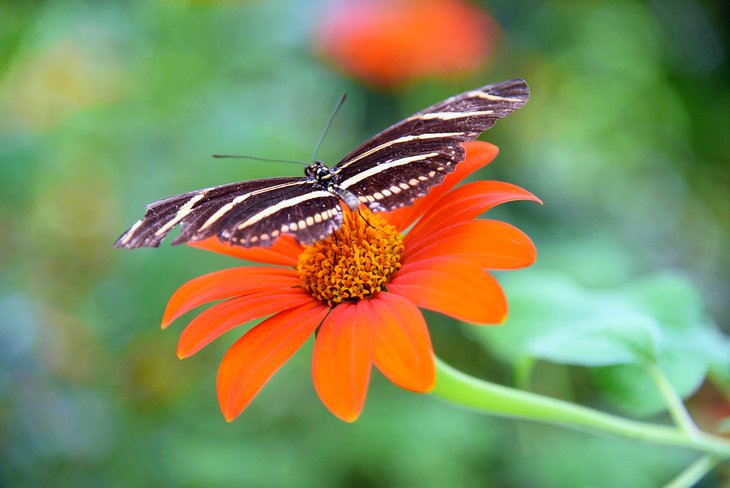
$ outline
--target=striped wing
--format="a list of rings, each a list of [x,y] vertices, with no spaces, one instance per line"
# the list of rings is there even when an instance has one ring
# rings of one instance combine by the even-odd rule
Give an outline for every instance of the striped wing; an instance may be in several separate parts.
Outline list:
[[[358,199],[373,211],[388,211],[410,204],[417,198],[426,194],[434,186],[442,182],[445,175],[453,171],[457,163],[464,159],[464,150],[460,143],[473,140],[499,120],[525,105],[529,99],[529,88],[524,80],[516,79],[485,86],[450,98],[413,115],[381,132],[354,150],[333,168],[338,186],[356,195]]]
[[[177,244],[218,236],[221,240],[246,247],[255,246],[269,247],[280,234],[292,234],[296,240],[305,245],[313,243],[329,235],[342,225],[343,218],[339,200],[314,180],[300,177],[287,177],[256,180],[219,186],[175,196],[147,205],[147,213],[115,242],[115,246],[124,248],[157,247],[171,230],[178,225],[183,229],[172,243]]]

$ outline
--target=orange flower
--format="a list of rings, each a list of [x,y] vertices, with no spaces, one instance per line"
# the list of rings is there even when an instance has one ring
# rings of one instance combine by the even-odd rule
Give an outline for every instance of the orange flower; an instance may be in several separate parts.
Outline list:
[[[391,86],[428,76],[451,77],[472,71],[485,62],[494,44],[495,30],[492,19],[483,11],[464,0],[349,0],[342,2],[333,2],[330,9],[326,11],[319,27],[317,43],[320,50],[346,72],[368,83],[379,86]]]
[[[227,245],[214,238],[196,242],[192,246],[270,265],[232,268],[205,275],[187,282],[171,296],[162,321],[163,328],[185,313],[205,303],[225,299],[202,312],[183,331],[177,347],[180,359],[190,356],[227,331],[256,318],[271,316],[244,334],[227,352],[219,368],[217,384],[219,403],[225,418],[230,422],[242,412],[271,377],[318,328],[312,364],[314,386],[322,402],[339,418],[351,422],[358,418],[363,407],[373,364],[396,385],[415,392],[429,392],[435,384],[434,358],[429,333],[418,306],[476,324],[501,323],[506,318],[507,306],[501,287],[485,269],[515,269],[533,264],[537,255],[531,240],[515,227],[499,221],[474,219],[485,211],[502,203],[517,200],[540,201],[534,195],[516,186],[499,181],[477,181],[452,189],[465,177],[489,163],[498,153],[497,147],[484,142],[466,143],[466,159],[439,185],[413,205],[385,214],[350,215],[336,235],[304,248],[288,236],[280,237],[271,248],[246,248]]]

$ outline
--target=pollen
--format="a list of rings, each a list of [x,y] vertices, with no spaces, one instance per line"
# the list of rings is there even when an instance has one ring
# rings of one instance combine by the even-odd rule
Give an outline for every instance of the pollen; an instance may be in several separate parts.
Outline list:
[[[357,300],[372,297],[384,289],[390,278],[401,266],[400,260],[404,249],[402,235],[383,217],[363,210],[361,214],[346,211],[343,226],[331,236],[305,248],[299,257],[298,268],[302,286],[316,298],[332,306],[347,300]]]

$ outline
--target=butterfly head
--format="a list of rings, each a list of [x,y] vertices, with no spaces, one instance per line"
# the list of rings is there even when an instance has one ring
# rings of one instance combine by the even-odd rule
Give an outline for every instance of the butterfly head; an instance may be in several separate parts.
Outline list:
[[[314,179],[324,186],[328,186],[329,184],[333,183],[333,174],[329,168],[321,161],[315,161],[305,167],[305,175]]]

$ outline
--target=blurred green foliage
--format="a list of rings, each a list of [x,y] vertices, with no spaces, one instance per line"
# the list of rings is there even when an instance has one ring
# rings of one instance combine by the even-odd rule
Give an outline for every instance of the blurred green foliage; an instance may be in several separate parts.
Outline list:
[[[115,238],[142,213],[142,204],[179,192],[250,178],[298,173],[300,168],[249,162],[210,160],[210,153],[242,153],[307,160],[331,109],[342,90],[350,95],[319,155],[333,162],[372,133],[433,102],[472,87],[521,75],[532,87],[532,102],[482,137],[501,146],[501,156],[480,176],[516,182],[543,198],[544,207],[519,202],[491,212],[531,234],[541,254],[537,266],[502,276],[511,305],[511,319],[502,327],[474,329],[428,313],[437,354],[465,371],[503,383],[518,382],[535,390],[612,411],[663,419],[655,394],[635,362],[651,356],[674,367],[675,382],[701,426],[711,429],[730,413],[727,333],[730,314],[730,111],[729,10],[722,1],[482,2],[503,32],[491,66],[457,81],[424,80],[393,92],[376,92],[342,75],[311,48],[322,2],[106,1],[0,2],[0,227],[6,230],[0,249],[0,485],[17,486],[428,486],[651,487],[667,482],[694,458],[691,453],[482,416],[398,389],[375,377],[363,416],[354,426],[342,423],[325,411],[311,388],[309,350],[299,351],[235,423],[224,423],[215,401],[215,369],[235,332],[182,363],[175,358],[175,330],[161,333],[157,327],[167,297],[186,279],[236,263],[186,247],[126,252],[110,248]],[[723,466],[701,486],[719,486],[730,478]]]
[[[696,391],[712,368],[722,370],[730,367],[730,340],[723,336],[703,314],[700,297],[689,283],[674,275],[654,276],[617,289],[601,290],[582,288],[564,276],[533,273],[503,279],[512,309],[508,324],[504,329],[480,328],[471,331],[473,336],[484,343],[493,354],[513,364],[521,382],[527,382],[534,359],[560,364],[593,367],[589,371],[604,398],[616,403],[617,407],[632,415],[643,416],[658,414],[667,407],[646,369],[648,365],[658,364],[678,394],[684,397]]]

